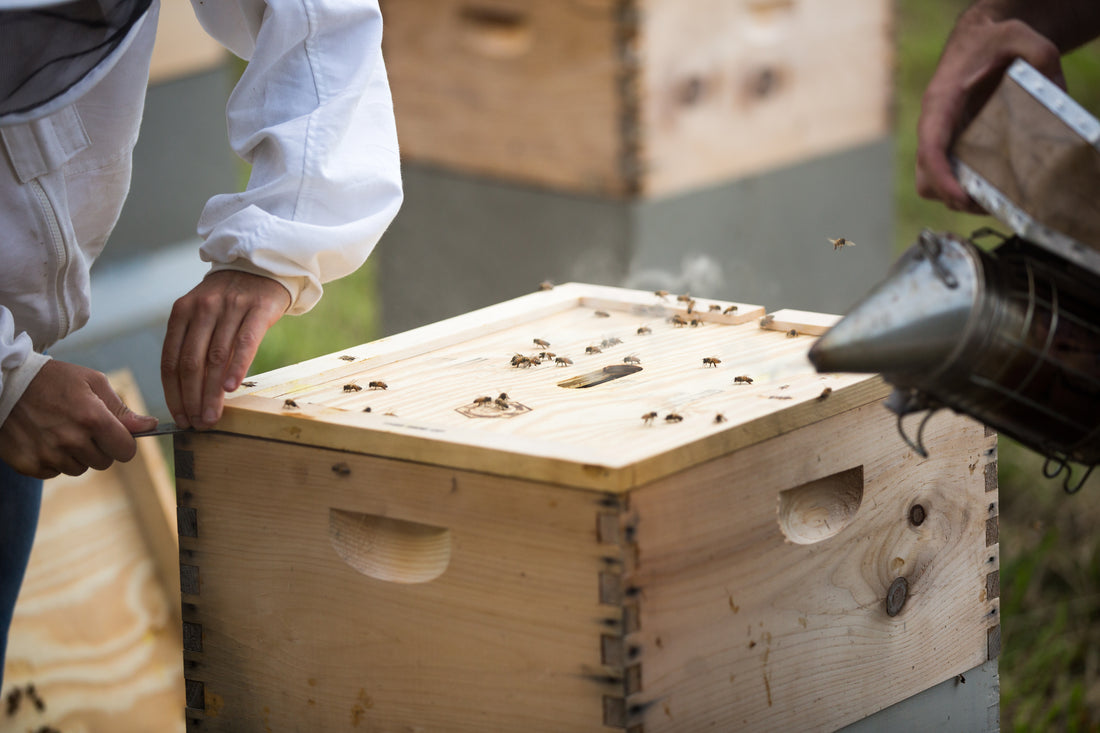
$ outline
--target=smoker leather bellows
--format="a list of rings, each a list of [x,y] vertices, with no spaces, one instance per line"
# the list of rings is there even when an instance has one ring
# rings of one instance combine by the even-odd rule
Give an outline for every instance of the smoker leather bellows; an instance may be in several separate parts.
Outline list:
[[[971,239],[926,230],[894,266],[889,275],[814,346],[809,355],[818,371],[880,372],[897,390],[886,403],[898,416],[899,430],[913,448],[924,455],[920,426],[913,441],[902,428],[902,417],[945,406],[970,415],[1048,457],[1044,473],[1053,477],[1066,470],[1066,490],[1079,488],[1088,472],[1071,486],[1070,461],[1092,466],[1100,462],[1100,188],[1100,123],[1026,63],[1016,60],[981,112],[961,135],[953,148],[957,176],[972,197],[1015,233],[992,251],[983,250]]]

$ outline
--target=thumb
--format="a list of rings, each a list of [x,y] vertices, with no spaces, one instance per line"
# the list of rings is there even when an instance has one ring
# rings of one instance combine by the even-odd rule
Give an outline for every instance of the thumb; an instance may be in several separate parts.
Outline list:
[[[158,419],[152,416],[141,415],[132,411],[122,400],[114,390],[107,386],[102,389],[94,389],[105,406],[130,433],[139,432],[153,429],[157,425]]]

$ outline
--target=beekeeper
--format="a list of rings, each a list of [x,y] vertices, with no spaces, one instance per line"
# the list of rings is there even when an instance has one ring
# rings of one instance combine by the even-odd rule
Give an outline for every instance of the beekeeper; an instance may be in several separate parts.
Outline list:
[[[127,194],[158,15],[158,0],[0,0],[0,373],[0,674],[13,607],[32,543],[44,478],[104,468],[135,455],[134,432],[154,427],[155,419],[130,413],[99,372],[49,358],[48,347],[83,326],[89,317],[89,268],[106,243]],[[192,0],[205,31],[249,63],[227,103],[230,146],[253,167],[245,192],[213,195],[199,216],[200,256],[212,266],[203,280],[173,305],[162,353],[162,377],[167,406],[179,425],[207,429],[219,419],[225,392],[238,388],[267,329],[283,315],[307,312],[322,295],[322,284],[353,272],[362,264],[400,207],[401,191],[397,143],[391,100],[380,47],[382,24],[376,0]]]

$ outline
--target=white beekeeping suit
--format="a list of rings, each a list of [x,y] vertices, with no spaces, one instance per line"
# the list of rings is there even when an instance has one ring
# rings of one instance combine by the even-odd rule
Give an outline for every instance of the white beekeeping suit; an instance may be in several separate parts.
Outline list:
[[[249,184],[243,193],[215,192],[199,217],[202,257],[214,270],[233,269],[273,278],[291,293],[290,314],[306,312],[320,297],[323,283],[351,273],[361,265],[395,214],[401,202],[399,163],[391,100],[381,52],[381,19],[376,0],[195,0],[193,8],[206,31],[249,63],[226,108],[231,147],[253,167]],[[90,266],[107,242],[129,188],[131,155],[139,128],[158,10],[157,0],[79,0],[63,3],[28,0],[0,0],[0,135],[4,159],[0,164],[0,347],[0,425],[47,358],[43,351],[88,321]]]

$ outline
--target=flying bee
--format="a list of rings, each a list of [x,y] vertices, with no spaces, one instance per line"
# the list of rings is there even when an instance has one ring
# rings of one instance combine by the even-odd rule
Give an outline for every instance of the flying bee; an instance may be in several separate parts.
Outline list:
[[[342,355],[339,357],[341,360],[350,361],[354,361],[355,357],[351,355]]]
[[[719,424],[726,422],[727,418],[721,413],[717,413],[714,419],[714,423]]]
[[[561,366],[568,366],[574,364],[570,358],[562,356],[554,358],[556,365]]]
[[[544,349],[549,348],[550,344],[548,341],[538,338],[533,339],[534,344],[539,347]]]
[[[243,381],[241,384],[242,387],[249,388],[254,387],[258,384],[254,381]]]
[[[497,399],[500,400],[507,402],[510,399],[508,394],[504,392],[503,392],[499,394]]]
[[[731,305],[722,311],[723,315],[728,315],[733,313],[738,310],[738,306],[735,305]]]
[[[598,346],[592,345],[587,347],[586,348],[586,354],[593,354],[602,353],[602,349]]]
[[[596,317],[605,318],[609,318],[610,314],[605,311],[601,310],[597,310],[593,313]]]
[[[285,409],[293,409],[299,407],[297,403],[292,399],[288,398],[284,400],[283,407]]]
[[[695,304],[695,299],[690,299],[687,303],[686,313],[692,314],[694,310]]]
[[[799,336],[798,330],[794,328],[790,328],[786,333],[787,338],[791,338]]]
[[[720,312],[723,308],[718,304],[710,304],[708,308],[708,312]]]
[[[652,411],[643,415],[642,418],[646,425],[651,425],[653,421],[658,417],[658,412]]]
[[[636,330],[637,335],[644,335],[651,334],[652,330],[647,326],[641,326]]]
[[[475,406],[488,406],[493,402],[493,398],[490,396],[479,396],[472,401]]]
[[[633,355],[629,355],[623,358],[623,363],[628,364],[640,364],[640,360],[637,356]]]
[[[386,382],[379,380],[370,381],[368,385],[369,389],[376,389],[387,390],[388,386]]]
[[[342,391],[346,393],[353,392],[358,392],[362,390],[361,386],[353,382],[342,385]]]
[[[841,249],[846,246],[855,246],[855,243],[852,242],[843,237],[835,238],[836,239],[831,238],[827,239],[834,245],[834,251]]]
[[[554,285],[550,280],[544,280],[539,285],[539,290],[545,291],[553,289]]]
[[[675,327],[681,327],[686,325],[687,323],[680,314],[675,314],[667,320]]]
[[[740,375],[739,376],[735,376],[733,380],[735,384],[752,384],[753,380],[750,376]]]
[[[705,357],[701,359],[704,367],[710,366],[711,367],[717,367],[717,365],[721,363],[721,359],[716,357]]]
[[[676,413],[670,413],[665,416],[665,421],[669,423],[677,423],[683,421],[683,417]]]

